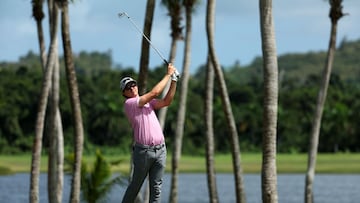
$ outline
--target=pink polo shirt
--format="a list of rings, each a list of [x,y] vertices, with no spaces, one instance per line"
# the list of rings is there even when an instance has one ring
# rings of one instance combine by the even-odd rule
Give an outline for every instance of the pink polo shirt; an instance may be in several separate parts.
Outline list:
[[[150,102],[141,107],[138,106],[139,97],[130,98],[126,99],[124,106],[125,113],[127,117],[131,124],[132,128],[134,132],[134,136],[135,142],[140,144],[147,145],[156,145],[164,143],[164,136],[160,124],[153,108],[153,105],[156,101],[156,99],[151,100]]]

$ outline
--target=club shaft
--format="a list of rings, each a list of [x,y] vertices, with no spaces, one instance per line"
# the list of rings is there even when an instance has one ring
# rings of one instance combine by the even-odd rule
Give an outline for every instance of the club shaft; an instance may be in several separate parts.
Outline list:
[[[125,15],[130,21],[139,33],[142,34],[142,35],[147,41],[150,45],[156,52],[164,62],[167,66],[169,64],[168,62],[158,49],[153,45],[151,41],[141,30],[133,20],[125,13],[121,13],[119,16]]]

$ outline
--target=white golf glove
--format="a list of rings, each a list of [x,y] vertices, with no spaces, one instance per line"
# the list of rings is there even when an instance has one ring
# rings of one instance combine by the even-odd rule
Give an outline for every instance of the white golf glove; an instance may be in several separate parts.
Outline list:
[[[176,70],[175,71],[171,76],[171,80],[177,82],[180,77],[180,73]]]

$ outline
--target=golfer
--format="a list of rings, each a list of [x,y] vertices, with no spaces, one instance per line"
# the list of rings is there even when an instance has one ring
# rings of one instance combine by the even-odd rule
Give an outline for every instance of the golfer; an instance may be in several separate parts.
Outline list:
[[[149,202],[160,202],[162,184],[166,161],[166,149],[164,137],[161,126],[154,111],[170,105],[176,92],[176,84],[179,75],[175,68],[172,64],[168,64],[166,75],[154,86],[152,90],[145,94],[140,96],[138,92],[137,82],[130,77],[125,77],[120,81],[120,85],[123,95],[126,99],[124,103],[124,107],[125,113],[133,129],[133,136],[135,143],[133,147],[133,172],[131,181],[127,188],[122,201],[124,203],[133,203],[147,175],[149,175],[150,195]],[[169,81],[171,80],[170,88],[164,98],[158,100],[157,98],[162,92]]]

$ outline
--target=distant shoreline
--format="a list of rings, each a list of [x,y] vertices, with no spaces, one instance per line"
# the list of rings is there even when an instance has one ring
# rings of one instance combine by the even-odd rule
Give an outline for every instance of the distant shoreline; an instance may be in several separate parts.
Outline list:
[[[356,174],[360,174],[360,153],[339,153],[337,154],[319,154],[317,158],[316,173]],[[26,154],[24,155],[0,155],[0,175],[3,175],[17,173],[26,173],[30,172],[31,160],[31,154]],[[279,174],[288,173],[305,173],[307,168],[307,154],[277,154],[277,170]],[[179,167],[179,173],[206,173],[206,164],[205,157],[196,156],[182,155]],[[241,154],[241,164],[244,174],[260,173],[261,171],[262,154],[245,154]],[[222,155],[216,155],[214,162],[216,173],[232,173],[232,159],[230,154],[224,154]],[[130,155],[105,155],[107,162],[121,160],[121,163],[111,168],[114,173],[129,173],[129,162]],[[47,172],[47,157],[43,156],[41,160],[41,172]],[[171,154],[168,154],[166,172],[170,174],[171,168]],[[86,155],[84,158],[87,163],[91,163],[94,161],[95,155],[93,156]]]

